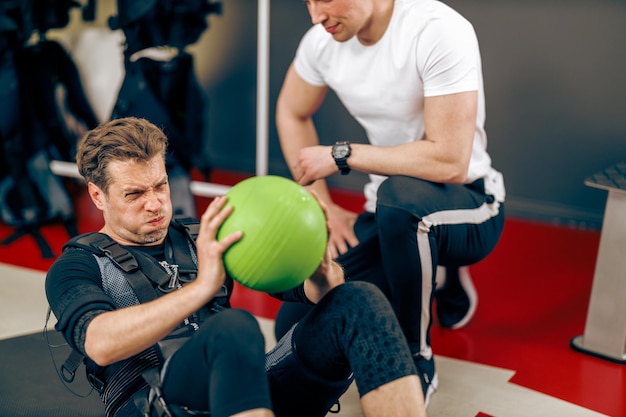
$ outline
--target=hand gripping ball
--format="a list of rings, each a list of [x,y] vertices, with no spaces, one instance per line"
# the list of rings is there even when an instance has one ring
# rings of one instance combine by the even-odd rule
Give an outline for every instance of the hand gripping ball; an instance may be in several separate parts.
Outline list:
[[[228,204],[233,206],[233,211],[220,228],[217,235],[218,241],[222,237],[239,230],[243,232],[243,237],[224,253],[224,264],[229,275],[237,282],[252,289],[265,292],[281,292],[296,287],[312,275],[321,263],[327,246],[327,230],[325,214],[317,201],[306,189],[290,179],[278,176],[267,175],[248,178],[236,184],[227,192]]]

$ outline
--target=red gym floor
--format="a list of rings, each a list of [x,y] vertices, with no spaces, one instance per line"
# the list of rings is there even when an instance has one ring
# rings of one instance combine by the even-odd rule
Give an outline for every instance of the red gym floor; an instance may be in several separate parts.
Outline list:
[[[626,366],[577,352],[569,347],[570,339],[583,333],[586,314],[600,236],[598,232],[578,230],[508,218],[500,244],[488,258],[470,269],[479,297],[478,311],[471,323],[461,330],[443,330],[435,324],[432,331],[433,348],[436,355],[515,371],[509,382],[608,416],[626,416]],[[41,259],[34,241],[29,237],[23,237],[9,246],[0,247],[0,262],[45,271],[53,260]],[[256,316],[273,319],[278,307],[277,301],[264,294],[238,287],[233,296],[233,304],[251,310]],[[80,233],[98,229],[102,223],[100,215],[79,191],[76,202]],[[57,254],[68,236],[60,225],[44,227],[43,232]],[[348,208],[359,210],[363,202],[358,194],[334,191],[335,196]],[[232,184],[242,177],[215,173],[211,181],[223,184]],[[0,240],[12,234],[12,229],[0,224]],[[208,200],[198,198],[199,211],[206,207]],[[489,416],[487,412],[478,412],[478,416]]]

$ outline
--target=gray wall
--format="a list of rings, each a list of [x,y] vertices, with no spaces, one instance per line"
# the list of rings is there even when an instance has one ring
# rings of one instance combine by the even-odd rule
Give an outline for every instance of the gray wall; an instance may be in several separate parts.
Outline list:
[[[621,160],[626,160],[626,91],[626,2],[604,0],[518,1],[453,1],[448,2],[474,23],[482,48],[487,101],[487,127],[490,140],[489,149],[497,166],[504,173],[508,192],[508,212],[512,215],[584,226],[599,227],[607,193],[582,185],[585,177]]]
[[[607,193],[583,185],[585,177],[626,158],[626,47],[626,1],[608,0],[446,0],[474,24],[481,45],[486,89],[489,148],[495,166],[504,173],[507,187],[507,214],[513,217],[599,229]],[[223,0],[223,15],[209,17],[210,26],[198,43],[189,48],[195,55],[198,76],[207,94],[207,151],[199,160],[203,165],[255,173],[257,9],[257,0]],[[300,0],[271,0],[270,150],[269,167],[270,174],[289,175],[282,158],[273,121],[273,107],[285,72],[301,36],[311,23],[306,9]],[[322,142],[331,144],[338,139],[365,141],[363,131],[347,114],[332,94],[316,117]],[[338,187],[359,190],[366,177],[357,173],[346,177],[332,177],[329,182]]]

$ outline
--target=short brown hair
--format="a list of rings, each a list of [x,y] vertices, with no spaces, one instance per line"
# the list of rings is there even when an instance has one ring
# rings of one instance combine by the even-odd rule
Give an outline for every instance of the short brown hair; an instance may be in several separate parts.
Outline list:
[[[153,124],[145,119],[133,117],[126,117],[105,122],[92,130],[87,132],[78,143],[76,159],[79,172],[87,182],[92,182],[107,193],[110,182],[110,178],[107,172],[107,167],[111,161],[124,161],[128,160],[147,161],[160,154],[165,162],[168,140],[163,131]]]

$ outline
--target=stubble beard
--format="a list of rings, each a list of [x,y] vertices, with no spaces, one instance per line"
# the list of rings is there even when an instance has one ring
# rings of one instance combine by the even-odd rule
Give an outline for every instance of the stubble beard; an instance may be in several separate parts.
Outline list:
[[[138,236],[139,243],[142,244],[151,244],[156,243],[164,239],[167,233],[167,228],[163,229],[161,229],[145,234]]]

